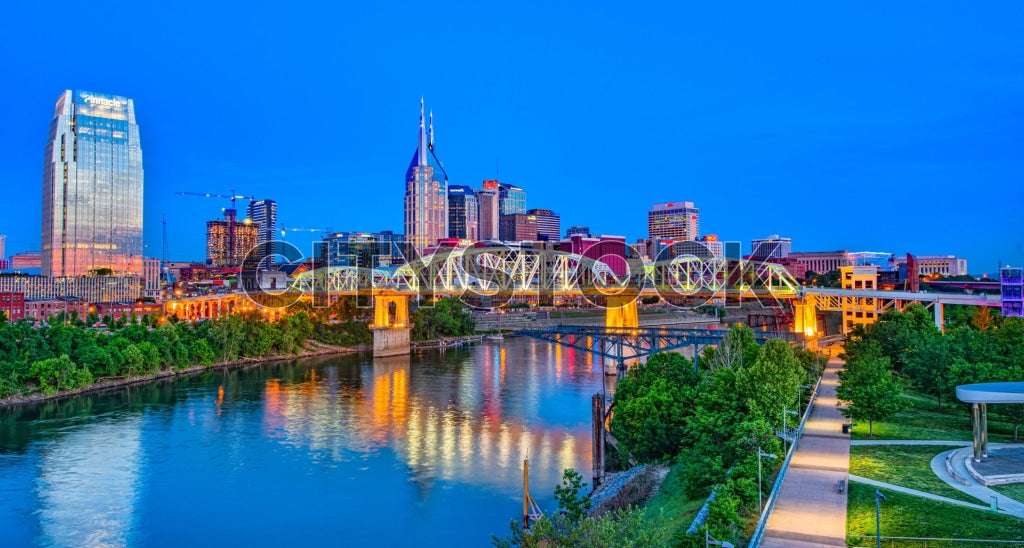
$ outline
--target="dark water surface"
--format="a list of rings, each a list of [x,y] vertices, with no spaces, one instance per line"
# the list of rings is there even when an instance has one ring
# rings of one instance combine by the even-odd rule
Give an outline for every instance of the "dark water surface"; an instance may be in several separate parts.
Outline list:
[[[589,355],[523,338],[453,350],[374,360],[367,355],[315,359],[229,371],[220,370],[49,403],[0,410],[0,546],[51,545],[354,545],[487,546],[492,533],[507,536],[509,520],[521,514],[522,458],[531,457],[531,493],[545,509],[554,506],[552,492],[564,468],[574,467],[590,478],[590,396],[601,389],[604,377],[599,362]]]

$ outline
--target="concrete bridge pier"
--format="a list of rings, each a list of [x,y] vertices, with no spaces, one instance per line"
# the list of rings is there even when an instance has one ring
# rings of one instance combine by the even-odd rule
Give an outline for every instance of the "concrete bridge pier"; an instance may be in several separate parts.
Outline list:
[[[607,297],[605,326],[611,328],[639,328],[637,296],[611,296]],[[619,340],[609,339],[606,343],[606,352],[611,355],[605,358],[605,374],[611,376],[624,376],[626,369],[626,359],[636,358],[634,350],[625,347]]]
[[[374,295],[374,321],[371,327],[374,337],[373,354],[374,358],[410,354],[410,332],[408,296],[404,295]]]

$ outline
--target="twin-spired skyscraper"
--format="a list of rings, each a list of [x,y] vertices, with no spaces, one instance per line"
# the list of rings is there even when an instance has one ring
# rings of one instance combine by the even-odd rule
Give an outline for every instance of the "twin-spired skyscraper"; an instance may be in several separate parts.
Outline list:
[[[110,269],[115,276],[141,275],[143,254],[143,178],[142,153],[132,100],[121,96],[68,90],[58,98],[45,152],[42,205],[42,274],[48,276],[79,276],[101,269]]]
[[[404,198],[404,225],[407,243],[411,244],[420,253],[428,246],[436,244],[438,240],[448,237],[448,201],[446,184],[436,180],[433,167],[428,164],[428,146],[432,145],[433,135],[432,119],[430,125],[430,142],[428,143],[427,131],[424,122],[424,105],[421,99],[421,107],[418,140],[418,146],[406,174],[406,188]]]

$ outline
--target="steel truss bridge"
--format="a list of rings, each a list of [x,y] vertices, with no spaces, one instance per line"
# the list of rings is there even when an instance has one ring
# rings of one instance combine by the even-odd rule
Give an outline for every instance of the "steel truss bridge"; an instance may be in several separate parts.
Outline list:
[[[778,299],[795,298],[801,290],[799,283],[779,264],[730,258],[683,255],[648,263],[636,258],[614,256],[608,260],[553,250],[500,246],[447,249],[421,258],[394,269],[341,266],[322,267],[300,274],[293,283],[293,289],[304,294],[356,294],[375,291],[449,295],[495,295],[506,294],[529,295],[547,294],[560,296],[613,294],[625,290],[637,294],[684,298],[737,297]]]
[[[559,325],[547,328],[518,330],[515,334],[529,337],[592,353],[613,360],[617,363],[620,372],[624,370],[625,359],[645,357],[655,353],[683,349],[689,347],[693,348],[694,366],[696,370],[699,346],[718,345],[730,330],[723,329],[643,328],[617,327],[591,327]],[[755,338],[760,344],[770,339],[779,339],[798,343],[804,340],[804,335],[787,331],[755,331]]]

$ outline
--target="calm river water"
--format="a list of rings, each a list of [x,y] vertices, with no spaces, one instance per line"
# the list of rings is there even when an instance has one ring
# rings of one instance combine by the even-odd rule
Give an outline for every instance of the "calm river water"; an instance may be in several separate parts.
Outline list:
[[[574,467],[591,478],[590,395],[602,389],[604,378],[599,361],[587,354],[528,339],[512,339],[460,349],[375,360],[366,355],[316,359],[227,371],[220,370],[49,403],[0,410],[0,544],[7,546],[46,545],[365,545],[486,546],[492,533],[507,536],[509,520],[521,515],[522,460],[531,458],[531,493],[546,510],[554,506],[553,491],[564,468]]]

